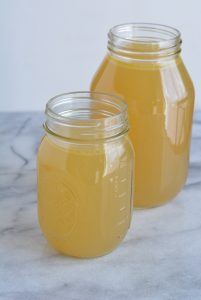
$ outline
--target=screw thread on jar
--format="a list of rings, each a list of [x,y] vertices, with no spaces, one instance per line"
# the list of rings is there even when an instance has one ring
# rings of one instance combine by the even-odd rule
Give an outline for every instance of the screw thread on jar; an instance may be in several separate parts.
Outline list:
[[[61,138],[77,140],[91,140],[111,138],[120,135],[128,130],[128,121],[127,104],[120,98],[116,96],[104,93],[88,92],[75,92],[73,93],[68,93],[59,95],[49,100],[46,106],[46,113],[47,119],[44,126],[47,132]]]
[[[129,23],[115,26],[109,31],[108,36],[108,49],[111,55],[124,60],[131,61],[129,60],[150,61],[156,61],[166,59],[173,56],[177,56],[181,51],[181,36],[180,32],[176,29],[172,27],[163,25],[148,23]]]

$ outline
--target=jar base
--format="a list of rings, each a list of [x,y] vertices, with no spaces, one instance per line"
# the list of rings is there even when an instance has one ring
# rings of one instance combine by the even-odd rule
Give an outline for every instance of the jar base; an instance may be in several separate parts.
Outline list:
[[[93,254],[95,255],[88,254],[90,255],[82,254],[74,254],[63,250],[56,247],[46,239],[48,243],[51,248],[54,248],[55,251],[66,257],[78,259],[93,259],[97,258],[102,257],[109,254],[118,248],[118,247],[125,237],[125,235],[120,242],[120,243],[113,248],[105,251],[99,254]]]
[[[89,251],[87,255],[87,251],[83,252],[83,254],[76,251],[70,250],[72,251],[65,250],[65,245],[63,248],[60,244],[60,246],[54,242],[49,238],[47,234],[46,235],[43,229],[42,231],[42,227],[39,221],[40,227],[41,229],[45,238],[48,243],[48,245],[52,248],[57,252],[64,256],[73,258],[84,259],[89,259],[101,257],[106,255],[112,252],[121,244],[125,237],[127,233],[127,232],[119,239],[117,244],[112,247],[108,247],[105,251],[99,252],[97,251],[93,253]],[[78,247],[81,248],[81,247],[82,246]]]
[[[152,204],[149,206],[135,206],[134,204],[134,208],[135,210],[139,210],[150,209],[155,208],[165,205],[169,202],[173,201],[182,190],[185,185],[186,179],[185,180],[182,186],[174,193],[167,199],[159,203],[153,204]]]

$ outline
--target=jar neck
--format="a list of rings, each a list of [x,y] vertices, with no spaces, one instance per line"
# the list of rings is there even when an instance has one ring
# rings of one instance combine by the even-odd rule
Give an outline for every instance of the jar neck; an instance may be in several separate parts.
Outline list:
[[[128,61],[153,62],[159,62],[177,57],[181,51],[181,37],[180,32],[176,29],[168,26],[156,24],[146,23],[132,23],[126,24],[118,25],[114,27],[109,31],[108,36],[108,49],[111,55],[118,59]]]
[[[88,141],[92,141],[108,139],[116,137],[128,131],[128,123],[127,104],[119,97],[103,93],[89,92],[74,92],[76,93],[71,93],[59,95],[49,100],[46,106],[46,113],[47,119],[44,125],[45,130],[48,134],[64,140],[68,139],[69,140],[85,142]]]

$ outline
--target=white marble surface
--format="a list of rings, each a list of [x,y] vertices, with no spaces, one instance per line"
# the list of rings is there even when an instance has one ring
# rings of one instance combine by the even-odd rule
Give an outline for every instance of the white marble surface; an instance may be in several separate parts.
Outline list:
[[[35,160],[38,144],[43,132],[41,125],[43,117],[41,113],[0,113],[0,120],[0,299],[29,300],[48,299],[86,300],[115,299],[161,300],[171,299],[194,300],[201,299],[201,113],[195,113],[194,121],[190,168],[188,181],[182,192],[171,202],[159,208],[135,212],[131,228],[125,240],[113,253],[100,258],[89,260],[74,259],[62,256],[49,247],[40,230],[37,221],[36,198],[36,183]]]

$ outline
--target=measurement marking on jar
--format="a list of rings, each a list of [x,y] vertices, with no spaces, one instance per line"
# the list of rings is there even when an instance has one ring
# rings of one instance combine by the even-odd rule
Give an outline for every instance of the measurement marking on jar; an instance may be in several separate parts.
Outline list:
[[[116,224],[116,227],[123,225],[126,221],[127,220],[123,220],[119,222]]]
[[[128,193],[124,192],[120,194],[119,197],[120,198],[124,197],[124,196]]]
[[[126,206],[124,206],[120,208],[120,211],[122,211],[126,209]]]
[[[121,178],[121,182],[126,182],[127,180],[127,178],[123,178],[122,180]]]

